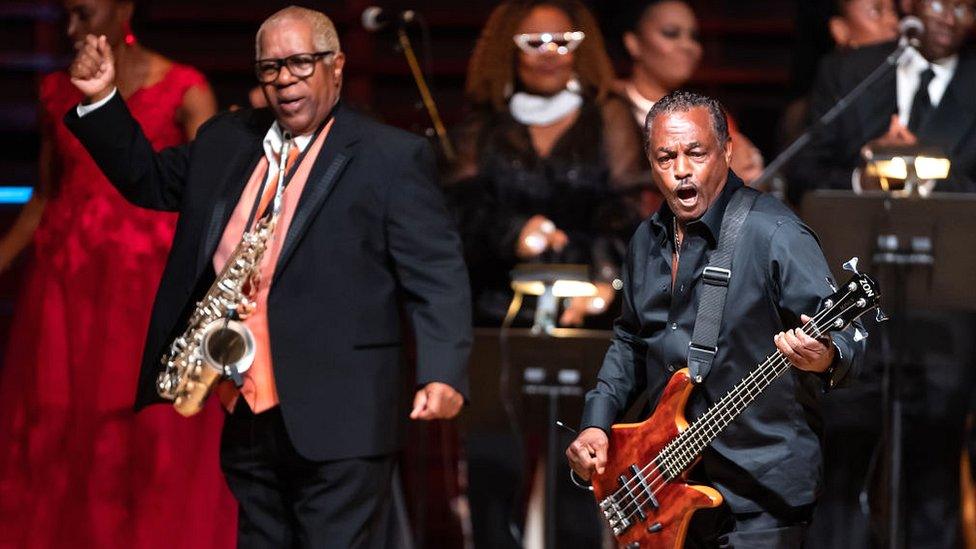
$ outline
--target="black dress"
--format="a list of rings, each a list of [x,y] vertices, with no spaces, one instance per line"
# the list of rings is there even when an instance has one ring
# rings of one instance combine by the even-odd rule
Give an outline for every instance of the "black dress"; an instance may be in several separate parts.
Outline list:
[[[570,243],[559,253],[547,253],[533,261],[588,264],[595,280],[610,281],[617,277],[629,235],[619,227],[633,224],[618,205],[617,194],[632,182],[633,175],[646,170],[639,131],[625,103],[615,97],[601,104],[585,99],[574,122],[557,140],[548,156],[542,158],[533,147],[529,129],[506,112],[476,111],[454,133],[459,159],[448,171],[446,193],[457,217],[473,288],[475,325],[500,326],[510,302],[509,272],[520,260],[515,256],[516,240],[528,218],[538,214],[546,217],[567,234]],[[521,546],[510,529],[510,520],[524,507],[518,497],[528,493],[519,483],[530,484],[546,427],[538,422],[540,415],[533,400],[524,401],[510,393],[520,406],[519,423],[525,437],[516,437],[504,427],[469,420],[464,439],[468,470],[468,489],[475,548],[514,549]],[[560,467],[557,481],[558,503],[558,547],[600,547],[602,528],[593,498],[570,484],[566,467]],[[488,383],[474,383],[471,408],[467,417],[505,417],[497,384],[490,381],[495,372],[483,374]],[[564,399],[559,412],[564,419],[579,417],[579,399]],[[609,327],[615,312],[611,310],[597,318],[587,318],[587,327]],[[518,324],[529,324],[534,306],[527,297]],[[495,365],[479,356],[473,357],[472,369],[480,371]]]
[[[609,283],[618,277],[620,261],[629,235],[619,227],[632,226],[631,212],[620,206],[619,191],[625,190],[639,173],[647,170],[639,131],[623,101],[614,97],[600,104],[584,99],[576,120],[557,140],[548,156],[541,157],[533,146],[528,127],[516,121],[509,112],[476,111],[455,134],[460,159],[449,171],[447,190],[461,231],[472,282],[476,325],[498,325],[504,317],[512,296],[509,286],[509,271],[520,261],[515,255],[516,241],[523,226],[533,215],[544,215],[568,235],[569,243],[560,253],[548,251],[535,260],[540,262],[588,264],[592,280]]]

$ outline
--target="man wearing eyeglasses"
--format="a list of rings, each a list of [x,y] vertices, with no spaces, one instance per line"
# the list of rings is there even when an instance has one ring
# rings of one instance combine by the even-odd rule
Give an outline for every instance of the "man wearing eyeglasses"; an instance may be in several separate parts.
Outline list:
[[[238,383],[223,382],[216,390],[227,414],[221,445],[221,463],[229,485],[240,504],[239,547],[387,547],[385,524],[389,511],[391,475],[406,407],[399,397],[404,378],[400,310],[411,320],[416,343],[416,389],[409,417],[416,420],[448,419],[460,412],[467,390],[466,361],[471,339],[469,289],[458,238],[436,184],[434,154],[424,140],[357,115],[339,102],[345,60],[332,22],[322,13],[290,6],[268,18],[257,31],[255,72],[270,108],[224,113],[206,122],[191,145],[154,152],[113,85],[112,57],[103,37],[90,36],[70,68],[73,81],[87,100],[67,114],[66,122],[119,190],[128,200],[147,208],[180,212],[179,224],[151,318],[136,403],[138,408],[157,401],[155,382],[164,352],[252,224],[256,213],[274,207],[280,214],[260,265],[260,278],[252,292],[256,311],[244,320],[255,338],[255,360]],[[276,177],[280,166],[288,176]]]
[[[898,67],[869,89],[845,113],[818,135],[790,170],[791,199],[798,202],[805,191],[824,188],[847,189],[868,183],[858,169],[863,146],[906,145],[936,146],[946,153],[951,161],[949,179],[936,184],[934,191],[976,192],[976,55],[963,47],[976,19],[975,0],[903,0],[900,7],[921,19],[925,27],[917,48],[911,48]],[[959,464],[967,406],[976,391],[976,344],[971,336],[976,326],[976,317],[969,314],[913,310],[907,319],[906,333],[914,335],[896,347],[903,361],[911,361],[902,368],[904,435],[902,515],[901,530],[906,548],[957,547],[959,540]],[[818,119],[846,93],[859,83],[895,49],[894,41],[828,56],[822,63],[811,98],[811,122]],[[880,403],[867,397],[843,409],[840,402],[830,407],[853,416],[844,420],[862,430],[875,428],[867,411],[878,409]],[[863,394],[879,394],[879,365],[865,367],[869,385]],[[843,463],[851,471],[867,469],[868,455],[859,463]],[[871,338],[868,345],[880,345],[880,338]],[[885,545],[898,546],[898,541],[888,541]],[[843,538],[850,542],[856,531]]]
[[[845,189],[871,187],[860,172],[863,148],[896,145],[917,145],[935,147],[945,152],[951,160],[949,179],[938,183],[936,191],[976,192],[976,124],[976,109],[972,109],[972,99],[976,93],[976,55],[962,49],[976,18],[976,0],[902,0],[902,9],[922,20],[925,28],[917,48],[909,48],[898,67],[865,92],[843,115],[816,136],[805,152],[801,153],[789,171],[790,199],[798,205],[805,191],[824,188]],[[808,123],[816,121],[836,103],[838,99],[867,77],[897,47],[894,41],[829,55],[822,63],[811,95],[811,110]]]

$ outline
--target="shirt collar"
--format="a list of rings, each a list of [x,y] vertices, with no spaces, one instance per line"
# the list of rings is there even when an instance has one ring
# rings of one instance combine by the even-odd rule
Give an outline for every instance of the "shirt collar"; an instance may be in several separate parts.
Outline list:
[[[920,73],[928,67],[931,67],[937,78],[949,80],[953,76],[959,61],[959,55],[958,53],[933,61],[928,61],[916,48],[908,47],[909,56],[905,66],[915,73]]]
[[[724,188],[714,202],[699,219],[694,221],[688,225],[688,232],[700,231],[709,239],[713,245],[717,245],[724,213],[733,194],[745,184],[733,171],[729,170]],[[674,215],[665,201],[651,219],[658,229],[673,239],[673,223]]]
[[[281,151],[284,139],[283,134],[283,130],[277,121],[275,121],[264,137],[263,144],[265,155],[272,164],[276,163],[277,154]],[[309,144],[315,132],[307,134],[293,137],[293,143],[298,147],[299,151],[304,151]]]

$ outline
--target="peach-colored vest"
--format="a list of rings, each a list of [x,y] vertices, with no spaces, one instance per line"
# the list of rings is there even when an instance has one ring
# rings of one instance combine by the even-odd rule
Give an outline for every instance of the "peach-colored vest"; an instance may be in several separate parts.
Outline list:
[[[217,388],[218,397],[228,411],[232,411],[239,394],[243,396],[254,413],[260,413],[276,406],[279,401],[273,373],[267,313],[267,299],[275,268],[289,227],[310,172],[332,125],[331,120],[320,133],[316,140],[308,145],[309,149],[284,192],[282,205],[277,224],[268,247],[262,257],[260,283],[254,298],[256,305],[255,311],[243,322],[252,330],[256,346],[254,362],[243,375],[243,386],[238,390],[231,381],[225,380]],[[248,181],[226,227],[213,258],[214,270],[219,273],[239,243],[259,189],[268,169],[268,157],[263,156]]]

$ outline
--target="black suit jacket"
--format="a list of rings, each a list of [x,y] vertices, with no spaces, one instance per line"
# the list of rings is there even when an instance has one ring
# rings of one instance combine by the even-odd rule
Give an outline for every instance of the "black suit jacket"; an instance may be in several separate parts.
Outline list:
[[[851,189],[851,172],[860,164],[859,155],[861,147],[869,141],[884,134],[889,127],[891,116],[897,112],[896,72],[890,69],[881,80],[872,86],[836,120],[816,136],[806,150],[797,157],[789,171],[791,201],[798,203],[804,192],[815,189]],[[920,143],[939,147],[948,154],[952,163],[949,180],[937,183],[936,191],[976,192],[976,100],[976,58],[972,51],[961,52],[956,71],[934,113],[917,133]],[[825,57],[821,64],[811,96],[810,123],[817,120],[837,103],[839,99],[866,78],[896,48],[894,42],[843,52],[836,52]]]
[[[437,186],[433,151],[423,139],[367,119],[340,105],[335,122],[312,169],[286,237],[268,296],[268,319],[276,383],[285,424],[296,449],[309,459],[324,460],[387,453],[397,448],[399,427],[405,412],[400,397],[404,373],[400,310],[405,311],[416,335],[417,386],[434,381],[445,382],[467,395],[466,363],[471,341],[469,288],[459,242]],[[142,365],[136,402],[137,409],[159,400],[155,387],[161,358],[173,338],[185,329],[188,316],[215,277],[211,258],[248,178],[263,153],[262,140],[274,120],[269,110],[249,110],[220,114],[202,126],[194,142],[155,153],[118,94],[109,103],[80,119],[73,108],[64,119],[117,189],[135,205],[180,213],[171,251],[154,304]]]

